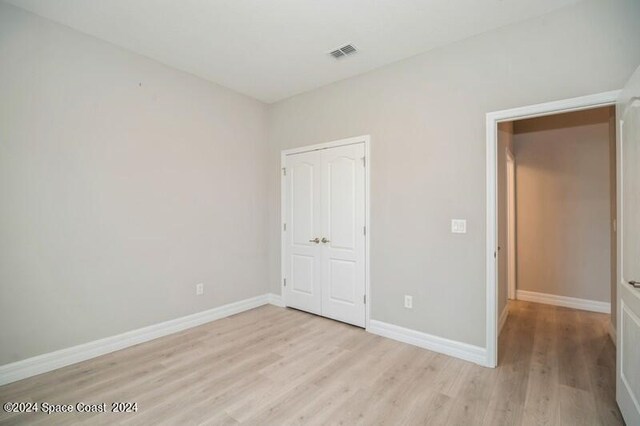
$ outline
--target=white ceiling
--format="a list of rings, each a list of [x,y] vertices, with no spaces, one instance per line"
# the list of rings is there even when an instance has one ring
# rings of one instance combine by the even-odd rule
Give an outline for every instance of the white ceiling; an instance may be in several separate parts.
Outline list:
[[[272,102],[340,80],[461,39],[509,24],[537,16],[581,0],[7,0],[8,2],[81,31],[266,102]],[[346,43],[352,43],[360,50],[357,54],[335,61],[327,52]]]

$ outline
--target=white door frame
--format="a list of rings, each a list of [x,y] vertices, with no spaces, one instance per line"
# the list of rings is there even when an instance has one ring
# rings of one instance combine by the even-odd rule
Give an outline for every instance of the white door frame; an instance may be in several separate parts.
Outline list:
[[[621,91],[617,90],[597,94],[533,105],[487,113],[486,120],[486,240],[486,367],[497,367],[498,341],[498,318],[497,265],[497,210],[497,126],[499,122],[529,118],[614,105]],[[620,198],[617,202],[620,209]]]
[[[505,149],[505,156],[507,163],[506,171],[507,175],[506,180],[507,197],[506,201],[507,207],[507,243],[506,241],[507,251],[506,255],[507,261],[508,299],[514,300],[517,298],[516,287],[516,203],[515,198],[516,194],[515,181],[515,159],[513,154],[507,146]]]
[[[281,151],[281,222],[280,226],[281,244],[281,293],[283,297],[283,303],[287,304],[284,298],[285,292],[284,287],[286,242],[283,235],[286,218],[286,183],[282,172],[286,166],[286,156],[289,155],[355,144],[360,143],[364,143],[365,153],[365,254],[365,330],[369,325],[371,300],[370,281],[370,237],[371,233],[370,218],[370,170],[371,166],[370,155],[370,135],[359,136],[343,139],[296,148],[289,149]]]

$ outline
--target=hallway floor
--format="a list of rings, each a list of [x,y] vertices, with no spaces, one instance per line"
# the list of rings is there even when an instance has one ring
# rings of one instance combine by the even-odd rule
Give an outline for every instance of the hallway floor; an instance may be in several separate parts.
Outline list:
[[[548,305],[519,301],[509,301],[510,314],[499,338],[499,363],[497,383],[493,391],[488,417],[496,416],[496,422],[484,422],[488,424],[515,424],[538,425],[546,424],[569,425],[616,425],[623,424],[615,399],[615,347],[607,331],[609,315]],[[509,416],[512,421],[504,421]]]

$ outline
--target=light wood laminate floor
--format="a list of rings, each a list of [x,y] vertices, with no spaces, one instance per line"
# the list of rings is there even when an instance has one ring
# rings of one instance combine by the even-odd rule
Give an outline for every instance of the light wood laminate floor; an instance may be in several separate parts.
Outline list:
[[[131,401],[139,404],[136,414],[0,414],[1,424],[234,424],[271,425],[294,424],[352,424],[543,425],[613,425],[622,423],[614,398],[615,349],[606,332],[607,315],[524,302],[512,302],[510,316],[500,337],[500,366],[491,369],[370,334],[360,329],[294,310],[266,306],[52,372],[0,387],[0,401],[32,401],[58,403]]]

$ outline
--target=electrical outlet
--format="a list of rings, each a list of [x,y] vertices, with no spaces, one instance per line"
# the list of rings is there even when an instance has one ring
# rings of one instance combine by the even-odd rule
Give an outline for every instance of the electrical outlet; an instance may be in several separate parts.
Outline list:
[[[200,284],[196,284],[196,295],[203,295],[204,291],[204,284],[202,283],[198,283]]]
[[[412,296],[408,295],[405,295],[404,298],[404,307],[408,309],[412,309]]]

